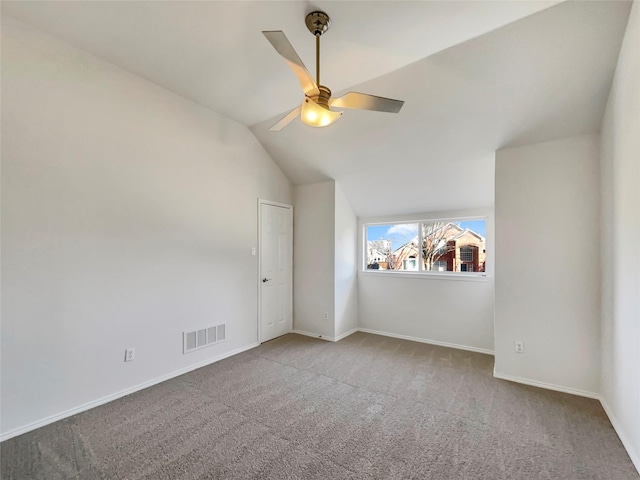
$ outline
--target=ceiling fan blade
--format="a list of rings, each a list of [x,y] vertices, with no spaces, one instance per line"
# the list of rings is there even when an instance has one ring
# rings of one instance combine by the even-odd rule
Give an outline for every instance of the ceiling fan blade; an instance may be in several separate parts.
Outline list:
[[[294,119],[300,115],[301,107],[297,107],[286,115],[269,129],[271,131],[279,131],[287,125]]]
[[[283,31],[262,31],[263,34],[276,50],[284,59],[297,77],[305,94],[309,96],[319,95],[319,91],[315,81],[306,68],[304,64],[285,35]]]
[[[342,96],[331,99],[329,103],[330,106],[342,108],[360,109],[394,113],[398,113],[405,102],[403,101],[354,92],[350,92]]]

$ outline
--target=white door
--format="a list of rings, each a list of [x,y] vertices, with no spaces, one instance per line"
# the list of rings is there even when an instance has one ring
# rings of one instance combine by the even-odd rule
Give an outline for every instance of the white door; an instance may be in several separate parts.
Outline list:
[[[260,206],[260,309],[260,341],[264,342],[292,331],[292,206],[265,203],[261,201]]]

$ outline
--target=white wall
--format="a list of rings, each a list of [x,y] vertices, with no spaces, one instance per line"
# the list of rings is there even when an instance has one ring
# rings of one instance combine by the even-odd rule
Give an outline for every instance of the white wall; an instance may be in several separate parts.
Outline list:
[[[294,263],[293,275],[294,281],[294,330],[330,338],[334,337],[335,306],[334,302],[335,286],[334,269],[335,259],[335,181],[330,181],[294,187]],[[324,311],[328,313],[328,319],[323,318]]]
[[[357,274],[357,217],[339,185],[335,183],[335,328],[334,337],[338,338],[358,327]]]
[[[250,254],[257,242],[257,197],[291,204],[291,186],[248,129],[112,65],[29,28],[5,15],[2,22],[2,432],[6,434],[91,402],[257,343],[257,257]],[[226,321],[228,341],[187,355],[182,354],[183,330]],[[124,364],[124,349],[136,347],[136,361]]]
[[[511,377],[595,395],[599,390],[600,354],[600,313],[599,168],[599,140],[597,135],[586,135],[544,143],[498,151],[496,155],[496,252],[495,329],[495,372],[497,376]],[[524,342],[525,354],[515,354],[513,343],[518,340]]]
[[[357,243],[357,218],[345,195],[334,180],[312,184],[294,186],[294,331],[333,340],[357,328],[358,310],[356,265]],[[328,318],[323,318],[326,311]]]
[[[602,168],[601,172],[602,198],[602,244],[601,248],[602,266],[602,366],[601,389],[603,404],[637,468],[640,472],[640,239],[640,75],[639,70],[640,48],[639,26],[640,20],[640,7],[636,1],[632,9],[602,127]]]
[[[359,260],[364,258],[363,225],[367,223],[388,222],[476,216],[487,216],[487,278],[440,277],[360,271],[358,278],[358,303],[360,328],[378,332],[409,337],[420,340],[474,350],[493,352],[494,290],[493,267],[494,260],[493,223],[493,208],[458,211],[440,212],[402,216],[359,218]],[[359,261],[358,267],[361,271],[363,262]]]

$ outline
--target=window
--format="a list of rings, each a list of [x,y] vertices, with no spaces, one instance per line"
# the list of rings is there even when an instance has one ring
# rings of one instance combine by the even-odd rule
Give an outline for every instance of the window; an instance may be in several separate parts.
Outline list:
[[[415,256],[411,256],[408,258],[403,260],[403,270],[417,271],[418,269],[417,261]]]
[[[373,270],[418,271],[418,245],[417,241],[418,229],[418,223],[392,225],[372,226],[368,227],[366,247],[367,255],[367,270]]]
[[[437,260],[439,261],[435,261],[433,265],[432,271],[447,271],[447,262],[442,260]]]
[[[485,271],[486,253],[485,239],[486,235],[486,219],[462,219],[444,220],[403,223],[365,224],[365,270],[380,272],[442,273],[480,274]]]

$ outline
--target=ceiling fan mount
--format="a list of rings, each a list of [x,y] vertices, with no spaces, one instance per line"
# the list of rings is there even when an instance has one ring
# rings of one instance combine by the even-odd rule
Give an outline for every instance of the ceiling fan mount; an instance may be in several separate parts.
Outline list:
[[[325,13],[320,11],[315,11],[308,14],[305,19],[305,23],[310,32],[315,36],[317,35],[321,35],[327,31],[331,25],[330,17]]]
[[[322,127],[330,125],[340,118],[343,112],[332,110],[331,107],[358,109],[395,113],[399,112],[404,102],[397,100],[355,92],[350,92],[340,97],[332,98],[330,89],[320,84],[320,37],[327,32],[332,23],[327,13],[315,11],[308,14],[305,19],[305,24],[316,40],[316,79],[312,77],[302,61],[282,31],[262,31],[264,35],[293,71],[299,81],[305,96],[302,105],[293,110],[269,129],[278,132],[299,115],[303,123],[315,127]]]

